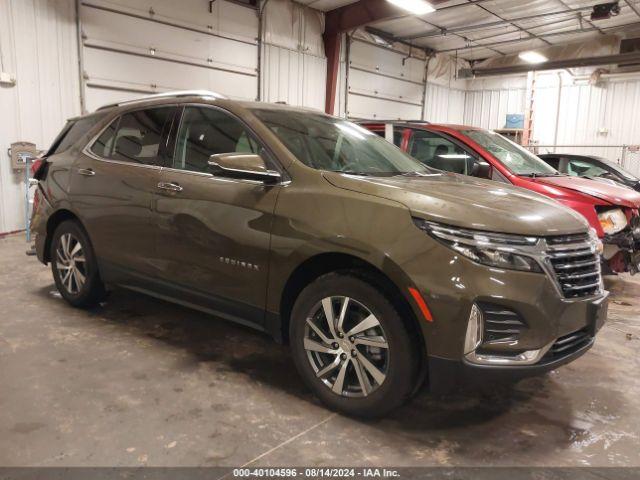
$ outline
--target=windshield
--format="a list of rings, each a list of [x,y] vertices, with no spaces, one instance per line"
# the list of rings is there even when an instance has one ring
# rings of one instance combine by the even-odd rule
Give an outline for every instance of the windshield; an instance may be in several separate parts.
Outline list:
[[[464,130],[462,133],[477,143],[489,152],[514,174],[526,176],[544,176],[559,175],[559,172],[521,146],[494,132],[486,130]]]
[[[263,108],[257,108],[252,111],[301,162],[314,169],[363,175],[386,176],[413,173],[438,173],[422,164],[379,136],[353,123],[321,114]]]

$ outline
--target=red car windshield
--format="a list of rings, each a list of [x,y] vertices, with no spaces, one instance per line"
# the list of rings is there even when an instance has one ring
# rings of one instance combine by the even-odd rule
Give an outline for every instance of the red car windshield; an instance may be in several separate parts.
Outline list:
[[[462,133],[484,148],[489,152],[514,174],[525,176],[551,176],[560,175],[559,172],[521,146],[494,132],[487,130],[463,130]]]

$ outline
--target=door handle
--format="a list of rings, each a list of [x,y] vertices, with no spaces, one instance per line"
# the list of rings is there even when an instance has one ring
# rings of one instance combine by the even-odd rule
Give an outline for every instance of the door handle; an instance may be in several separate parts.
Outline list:
[[[81,175],[88,176],[93,176],[95,175],[95,171],[93,169],[89,168],[80,168],[76,171]]]
[[[180,192],[184,189],[179,184],[175,183],[163,182],[161,182],[156,186],[160,189],[175,192]]]

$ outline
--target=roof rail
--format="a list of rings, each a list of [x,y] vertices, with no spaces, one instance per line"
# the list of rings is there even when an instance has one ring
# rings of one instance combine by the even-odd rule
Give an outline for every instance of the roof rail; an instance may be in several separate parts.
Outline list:
[[[189,96],[196,96],[220,99],[226,99],[227,97],[221,94],[212,91],[204,90],[184,90],[182,91],[171,91],[148,95],[140,97],[135,99],[116,102],[104,105],[98,108],[96,111],[104,110],[105,109],[124,105],[133,104],[159,98],[175,98]]]

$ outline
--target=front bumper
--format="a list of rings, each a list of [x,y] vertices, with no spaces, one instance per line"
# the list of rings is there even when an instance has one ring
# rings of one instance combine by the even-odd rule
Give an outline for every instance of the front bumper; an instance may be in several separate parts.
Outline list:
[[[434,393],[449,393],[463,387],[468,388],[479,388],[489,384],[512,383],[528,377],[540,375],[571,362],[584,354],[593,346],[595,338],[590,336],[589,341],[574,351],[560,358],[543,357],[541,361],[533,365],[517,366],[511,366],[479,365],[470,363],[465,360],[457,361],[434,357],[428,357],[429,372],[428,370],[429,390]]]
[[[550,274],[534,273],[486,267],[473,262],[435,243],[424,256],[418,255],[403,267],[424,298],[431,312],[434,321],[420,321],[428,360],[427,368],[429,388],[437,392],[450,391],[453,387],[498,381],[512,381],[551,370],[571,361],[583,354],[592,346],[597,332],[605,322],[608,306],[608,292],[600,291],[590,296],[566,298],[559,292],[558,285]],[[504,342],[490,345],[490,355],[507,357],[522,352],[542,350],[542,354],[531,364],[505,365],[498,362],[486,365],[471,362],[464,351],[465,337],[472,307],[484,303],[517,313],[523,325],[517,336],[517,343]],[[582,331],[588,332],[588,341],[559,355],[552,355],[550,348],[561,338]]]
[[[608,291],[604,296],[588,305],[586,324],[582,329],[560,337],[548,345],[539,361],[530,365],[476,364],[464,357],[459,361],[435,357],[429,357],[429,386],[431,391],[437,393],[446,393],[461,387],[479,387],[493,383],[512,383],[524,378],[542,374],[566,364],[578,358],[588,351],[594,344],[596,335],[605,323],[608,309]]]

